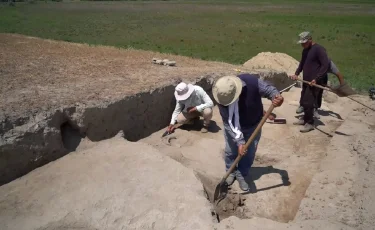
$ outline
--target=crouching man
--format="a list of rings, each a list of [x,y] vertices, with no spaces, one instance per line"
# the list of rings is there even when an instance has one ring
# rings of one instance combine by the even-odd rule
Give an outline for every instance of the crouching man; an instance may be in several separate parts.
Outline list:
[[[218,104],[219,109],[224,125],[225,151],[225,162],[226,170],[228,170],[234,161],[238,154],[245,154],[238,164],[236,169],[228,177],[226,182],[231,186],[236,178],[242,191],[249,191],[249,186],[245,179],[248,175],[250,169],[253,163],[257,146],[261,136],[261,131],[257,136],[253,142],[248,147],[247,152],[243,152],[244,146],[246,142],[250,137],[263,117],[263,106],[261,98],[265,97],[271,100],[273,105],[277,107],[283,103],[283,98],[277,89],[253,75],[244,73],[237,76],[228,76],[218,79],[213,86],[213,95]]]
[[[213,113],[212,109],[213,107],[213,102],[209,96],[204,90],[203,88],[197,85],[188,84],[181,82],[176,86],[174,95],[176,99],[176,106],[172,116],[170,124],[168,127],[168,132],[173,132],[176,122],[180,124],[192,124],[194,119],[202,116],[204,120],[203,125],[201,132],[205,133],[208,132],[210,123]]]

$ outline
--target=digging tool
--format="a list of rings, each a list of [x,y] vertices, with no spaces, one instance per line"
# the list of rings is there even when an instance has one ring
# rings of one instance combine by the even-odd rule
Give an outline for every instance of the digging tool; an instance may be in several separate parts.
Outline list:
[[[269,119],[269,120],[265,122],[272,124],[286,124],[286,118],[276,118],[276,115],[273,119]],[[297,84],[298,83],[293,83],[293,84],[281,90],[280,93],[281,94],[285,91],[291,88]],[[265,112],[264,113],[265,115]]]
[[[317,84],[313,84],[312,86],[325,90],[329,91],[336,94],[340,97],[347,97],[351,95],[358,94],[346,84],[342,85],[335,89],[322,86]],[[296,79],[299,81],[307,84],[311,84],[311,82],[300,79]]]
[[[170,132],[167,130],[163,133],[162,137],[164,137],[174,132],[175,131]],[[176,124],[172,127],[174,127],[174,130],[181,126],[183,124],[178,124],[180,123]]]
[[[330,88],[326,87],[316,84],[312,84],[312,86],[334,93],[340,97],[345,97],[373,111],[375,111],[375,109],[372,108],[355,99],[349,96],[357,94],[353,89],[346,84],[340,86],[336,88]],[[312,83],[298,78],[297,80],[304,83],[308,84]]]
[[[229,169],[223,177],[218,185],[216,186],[214,194],[214,202],[225,197],[228,186],[226,182],[227,177],[232,173],[234,169],[242,158],[242,155],[238,154],[238,155],[233,163]],[[246,143],[243,151],[246,152],[250,144],[252,143],[266,121],[268,117],[272,112],[274,108],[274,107],[273,103],[271,105],[266,113],[262,118],[260,122]]]

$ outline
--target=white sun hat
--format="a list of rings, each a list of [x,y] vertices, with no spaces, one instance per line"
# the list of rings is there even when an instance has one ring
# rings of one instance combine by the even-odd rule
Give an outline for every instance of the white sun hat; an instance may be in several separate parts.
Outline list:
[[[213,95],[213,96],[218,103],[224,106],[227,106],[231,104],[236,101],[239,97],[242,91],[242,82],[240,78],[236,76],[226,76],[219,78],[214,84],[212,89]]]
[[[181,101],[188,99],[190,96],[194,91],[194,86],[191,84],[187,84],[183,82],[181,82],[176,86],[174,95],[175,95],[176,100]]]

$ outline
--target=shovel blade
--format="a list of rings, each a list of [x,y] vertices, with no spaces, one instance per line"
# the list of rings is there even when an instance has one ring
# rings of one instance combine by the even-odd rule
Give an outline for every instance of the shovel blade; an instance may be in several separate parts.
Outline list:
[[[214,194],[214,198],[213,201],[215,202],[222,199],[226,197],[228,190],[228,184],[224,181],[221,182],[216,186]]]
[[[344,84],[339,86],[335,88],[332,88],[331,90],[340,97],[345,97],[357,94],[348,84],[344,83]]]

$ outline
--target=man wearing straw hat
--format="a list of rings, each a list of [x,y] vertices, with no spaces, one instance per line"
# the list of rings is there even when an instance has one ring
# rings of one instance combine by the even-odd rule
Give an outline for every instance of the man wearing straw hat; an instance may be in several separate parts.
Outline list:
[[[203,88],[197,85],[188,84],[181,82],[176,86],[175,90],[174,95],[176,99],[176,106],[172,116],[170,124],[168,127],[168,132],[173,132],[174,126],[176,122],[182,124],[187,124],[192,123],[194,118],[198,118],[202,116],[204,120],[203,125],[201,132],[205,133],[209,131],[209,125],[213,114],[212,110],[213,102],[209,96],[204,90]]]
[[[226,181],[230,186],[237,179],[241,189],[244,191],[249,191],[249,186],[245,179],[248,174],[255,157],[257,147],[261,134],[260,132],[249,146],[246,153],[243,152],[244,145],[258,125],[263,116],[263,111],[262,96],[271,100],[274,106],[280,106],[283,102],[283,98],[278,90],[273,86],[268,84],[254,75],[244,73],[237,76],[226,76],[219,79],[214,83],[213,90],[213,96],[218,103],[219,110],[224,124],[225,152],[225,160],[226,170],[228,170],[234,161],[238,154],[245,154],[239,162],[236,170],[228,176]]]

